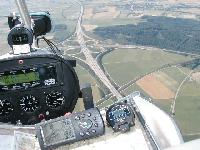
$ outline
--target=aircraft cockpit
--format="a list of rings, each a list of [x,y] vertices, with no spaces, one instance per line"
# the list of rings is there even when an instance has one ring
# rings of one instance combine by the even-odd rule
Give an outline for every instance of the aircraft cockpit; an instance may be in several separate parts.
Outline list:
[[[6,150],[13,149],[17,150],[26,149],[28,150],[37,149],[45,150],[56,149],[60,150],[65,149],[102,149],[121,148],[141,150],[156,149],[162,149],[183,143],[183,139],[179,130],[171,117],[147,100],[138,92],[134,92],[130,95],[124,96],[113,86],[97,63],[92,59],[87,51],[87,46],[82,38],[81,21],[81,14],[78,20],[76,31],[79,45],[89,61],[88,66],[93,69],[93,73],[97,75],[107,87],[116,99],[113,103],[100,108],[94,101],[90,84],[80,85],[77,73],[74,68],[76,67],[76,60],[72,60],[65,57],[56,45],[52,41],[45,38],[45,34],[49,32],[52,27],[51,16],[49,12],[33,12],[29,13],[26,4],[24,0],[15,0],[20,12],[18,15],[14,13],[8,17],[8,25],[10,29],[7,40],[12,51],[0,57],[0,139],[5,138],[4,144],[0,142],[0,149]],[[81,97],[84,110],[74,112],[74,108]],[[43,39],[49,47],[45,49],[38,48],[40,39]],[[80,14],[84,13],[82,6]],[[160,118],[163,118],[164,122],[160,122]],[[170,128],[171,135],[167,135]]]
[[[44,35],[51,30],[51,21],[49,12],[34,12],[27,15],[25,3],[19,1],[18,8],[22,7],[26,10],[21,10],[20,15],[13,14],[13,16],[8,16],[8,23],[10,30],[7,40],[12,51],[9,53],[0,57],[0,121],[5,125],[13,125],[13,127],[18,126],[22,131],[28,127],[33,127],[41,148],[42,149],[49,149],[56,148],[60,146],[95,137],[105,134],[105,122],[115,131],[125,132],[130,131],[130,127],[135,125],[135,115],[132,107],[126,102],[120,102],[107,108],[104,116],[101,111],[94,105],[89,85],[80,89],[79,81],[76,73],[74,69],[76,66],[76,60],[67,60],[61,55],[55,44],[43,37],[46,42],[50,46],[50,50],[43,50],[38,47],[38,37]],[[84,106],[86,110],[81,112],[72,113],[79,97],[83,97]],[[102,119],[106,116],[106,120]]]

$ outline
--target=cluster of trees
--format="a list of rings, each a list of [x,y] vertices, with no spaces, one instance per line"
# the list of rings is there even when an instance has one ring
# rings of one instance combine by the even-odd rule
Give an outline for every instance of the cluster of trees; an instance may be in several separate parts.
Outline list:
[[[159,17],[145,16],[142,20],[147,20],[135,25],[131,24],[125,25],[121,25],[106,27],[101,27],[94,29],[94,33],[104,39],[111,39],[116,42],[122,44],[134,44],[138,45],[149,46],[173,50],[178,51],[191,52],[196,53],[200,53],[200,22],[194,20],[188,19],[172,18],[160,16]]]
[[[180,64],[183,66],[181,67],[186,67],[192,69],[198,68],[200,65],[200,59],[198,58],[191,61]]]

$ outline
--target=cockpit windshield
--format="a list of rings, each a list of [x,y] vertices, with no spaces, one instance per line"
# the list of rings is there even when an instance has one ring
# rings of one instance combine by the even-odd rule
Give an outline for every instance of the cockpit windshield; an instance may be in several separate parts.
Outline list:
[[[184,140],[188,141],[193,139],[200,138],[200,117],[197,115],[200,114],[200,0],[79,0],[26,0],[29,12],[40,12],[47,11],[51,14],[52,26],[51,32],[46,34],[45,38],[51,41],[58,47],[65,58],[77,60],[77,66],[75,69],[78,75],[80,84],[91,83],[95,102],[98,107],[102,108],[110,105],[118,99],[135,91],[140,91],[144,97],[172,116],[180,127]],[[7,42],[7,36],[10,30],[7,21],[7,17],[13,12],[19,13],[14,0],[1,0],[0,5],[0,55],[8,53],[11,49]],[[39,42],[39,48],[46,48],[49,46],[41,36]],[[83,110],[82,104],[77,103],[75,110]]]

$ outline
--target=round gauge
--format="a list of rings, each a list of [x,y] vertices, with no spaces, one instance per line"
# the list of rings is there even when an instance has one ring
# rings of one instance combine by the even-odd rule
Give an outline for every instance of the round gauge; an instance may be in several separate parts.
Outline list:
[[[129,130],[131,124],[132,124],[134,117],[134,116],[133,112],[131,108],[128,104],[124,103],[120,102],[122,103],[117,103],[113,105],[107,110],[106,114],[106,118],[110,126],[116,131],[125,131]]]
[[[65,99],[63,95],[61,94],[63,93],[57,92],[53,92],[49,94],[46,96],[46,102],[49,107],[54,109],[57,108],[61,107],[64,103]]]
[[[14,108],[12,104],[7,100],[0,100],[0,116],[3,117],[8,116],[13,112]]]
[[[25,96],[20,99],[20,106],[23,111],[28,112],[33,112],[39,108],[39,100],[34,97],[35,96],[29,95],[27,96]]]

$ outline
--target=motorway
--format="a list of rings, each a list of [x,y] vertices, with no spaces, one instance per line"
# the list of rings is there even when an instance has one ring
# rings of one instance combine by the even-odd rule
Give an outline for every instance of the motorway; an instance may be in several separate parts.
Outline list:
[[[112,84],[103,71],[100,67],[97,62],[92,56],[89,49],[87,47],[84,38],[85,34],[83,33],[81,25],[82,21],[82,17],[84,12],[84,8],[80,3],[78,4],[82,7],[81,8],[80,16],[79,16],[76,28],[76,32],[78,42],[80,45],[81,50],[85,56],[86,60],[85,61],[88,65],[94,72],[102,82],[110,91],[113,95],[114,96],[118,99],[122,98],[122,96],[118,91]]]
[[[118,89],[117,90],[114,84],[107,76],[103,70],[102,70],[97,61],[99,61],[93,57],[91,53],[92,53],[87,46],[87,45],[84,38],[87,38],[91,40],[92,41],[97,41],[88,36],[83,32],[81,24],[82,24],[82,19],[84,12],[84,8],[82,4],[80,2],[76,1],[80,6],[81,8],[77,23],[75,33],[74,35],[76,35],[78,43],[79,43],[81,50],[82,51],[78,53],[83,53],[85,57],[85,60],[81,60],[89,66],[89,70],[90,68],[104,85],[106,87],[110,90],[111,93],[107,95],[99,101],[99,103],[104,102],[104,100],[111,97],[115,97],[118,99],[122,98],[122,95],[119,93],[122,92],[127,88],[135,83],[138,79],[138,78],[133,80],[122,86]],[[119,48],[124,48],[129,49],[129,48],[134,49],[149,50],[149,51],[158,50],[156,49],[148,46],[128,45],[122,45],[118,44],[112,45],[108,45],[100,44],[100,46],[98,42],[96,44],[97,47],[104,48],[108,47]],[[200,55],[196,54],[178,51],[169,50],[163,49],[163,51],[168,52],[172,52],[172,53],[188,55],[196,57],[199,57]],[[165,65],[153,71],[142,76],[143,77],[147,75],[157,71],[161,69],[175,65],[175,66],[179,64],[169,64],[169,66]],[[104,52],[106,51],[101,51]],[[141,78],[140,76],[139,79]]]

